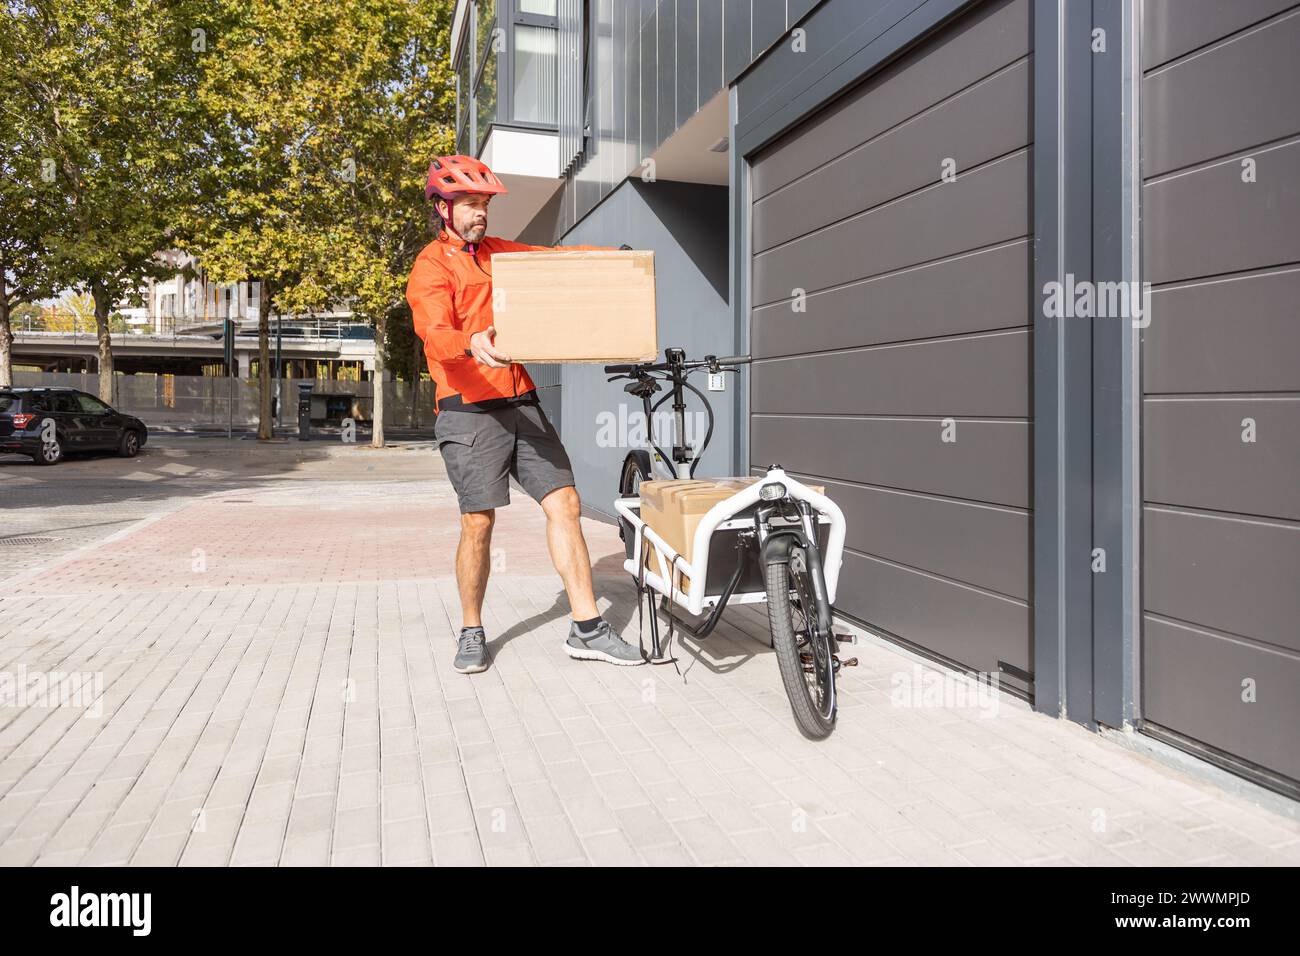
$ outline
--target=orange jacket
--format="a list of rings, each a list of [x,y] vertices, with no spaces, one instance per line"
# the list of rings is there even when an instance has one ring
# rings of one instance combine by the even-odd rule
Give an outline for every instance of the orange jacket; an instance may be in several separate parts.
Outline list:
[[[524,367],[517,363],[501,369],[480,365],[469,352],[469,337],[493,325],[491,258],[495,253],[548,250],[554,247],[523,244],[489,236],[484,238],[475,253],[466,252],[464,241],[445,230],[419,253],[408,281],[407,299],[412,311],[414,329],[423,344],[430,373],[437,385],[436,400],[439,407],[446,397],[458,394],[465,403],[523,395],[536,387]],[[568,246],[554,248],[601,249],[595,246]]]

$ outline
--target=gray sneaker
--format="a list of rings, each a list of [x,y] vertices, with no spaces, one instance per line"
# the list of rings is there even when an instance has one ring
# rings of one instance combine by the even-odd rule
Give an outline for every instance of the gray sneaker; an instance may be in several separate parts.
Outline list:
[[[456,656],[452,665],[457,672],[468,674],[481,672],[487,670],[489,660],[486,644],[485,630],[480,626],[462,628],[458,642]]]
[[[565,644],[565,652],[571,658],[583,660],[596,660],[623,666],[634,666],[644,663],[640,649],[624,641],[613,632],[608,622],[602,620],[594,633],[587,635],[580,634],[576,623],[571,623],[570,632]]]

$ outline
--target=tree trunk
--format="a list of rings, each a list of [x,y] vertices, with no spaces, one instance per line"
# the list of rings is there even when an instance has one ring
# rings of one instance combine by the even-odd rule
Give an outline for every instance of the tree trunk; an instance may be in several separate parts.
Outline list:
[[[376,321],[375,348],[375,366],[372,391],[373,399],[372,403],[373,413],[371,448],[384,448],[384,348],[386,325],[386,313],[382,311]]]
[[[0,263],[0,388],[13,385],[12,374],[12,344],[13,338],[11,330],[11,305],[9,299],[9,292],[3,263]]]
[[[114,368],[109,325],[109,315],[113,302],[108,290],[100,283],[91,283],[91,289],[93,300],[98,343],[98,370],[99,380],[98,397],[107,404],[113,404],[114,400],[113,392]]]
[[[417,337],[414,341],[412,349],[411,394],[411,408],[410,423],[413,428],[419,428],[419,400],[421,364],[420,341]]]
[[[270,370],[269,318],[271,307],[271,283],[265,276],[260,282],[258,338],[259,357],[258,361],[259,411],[258,440],[270,440],[273,436],[272,397],[272,378]]]
[[[3,276],[0,274],[0,387],[7,387],[13,385],[12,372],[12,350],[11,311]]]

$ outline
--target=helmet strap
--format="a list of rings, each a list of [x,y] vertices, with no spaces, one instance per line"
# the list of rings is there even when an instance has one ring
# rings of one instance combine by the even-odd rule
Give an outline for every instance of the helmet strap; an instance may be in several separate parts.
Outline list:
[[[452,218],[444,219],[444,228],[449,234],[462,242],[462,251],[472,254],[476,254],[479,243],[473,243],[466,240],[456,229]],[[443,201],[447,203],[449,217],[454,217],[454,201],[449,199],[444,198]]]

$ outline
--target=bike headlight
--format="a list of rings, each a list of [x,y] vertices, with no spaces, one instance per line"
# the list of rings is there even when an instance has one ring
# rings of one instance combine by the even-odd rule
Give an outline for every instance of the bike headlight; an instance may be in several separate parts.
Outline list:
[[[787,492],[786,486],[778,482],[774,482],[761,485],[759,494],[762,500],[768,501],[777,500],[785,497]]]

